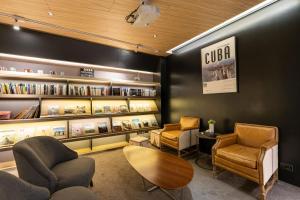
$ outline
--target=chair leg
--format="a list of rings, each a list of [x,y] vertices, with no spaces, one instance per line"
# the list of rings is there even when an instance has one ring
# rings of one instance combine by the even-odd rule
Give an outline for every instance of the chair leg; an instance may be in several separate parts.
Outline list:
[[[260,200],[266,200],[266,190],[264,184],[260,184]]]
[[[216,165],[213,165],[213,177],[216,178],[217,178],[218,173],[217,175],[217,169]]]
[[[94,186],[93,181],[94,180],[91,180],[90,185],[90,187],[93,187]]]

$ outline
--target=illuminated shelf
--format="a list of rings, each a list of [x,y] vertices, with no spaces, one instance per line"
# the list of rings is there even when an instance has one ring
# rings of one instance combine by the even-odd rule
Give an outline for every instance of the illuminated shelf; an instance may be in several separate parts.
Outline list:
[[[147,127],[149,128],[134,129],[126,131],[114,132],[112,132],[104,134],[103,133],[99,134],[90,135],[74,137],[63,139],[59,139],[60,141],[64,143],[68,142],[72,142],[86,140],[101,138],[115,136],[124,135],[132,133],[141,132],[145,132],[161,128],[159,127]],[[0,148],[0,152],[5,151],[12,150],[12,146],[5,146]]]
[[[90,115],[82,115],[64,116],[46,117],[37,118],[29,119],[16,119],[4,120],[0,120],[0,124],[4,124],[21,123],[43,122],[46,121],[54,121],[67,120],[80,119],[99,118],[111,117],[126,116],[142,115],[155,114],[160,114],[160,112],[158,111],[151,111],[149,112],[137,112],[119,113],[106,114]]]
[[[74,150],[80,155],[83,155],[90,154],[103,151],[119,148],[122,148],[130,144],[127,142],[115,142],[117,143],[107,144],[99,145],[97,146],[93,146],[92,150],[91,148],[84,148]]]
[[[4,71],[0,71],[0,78],[5,79],[27,80],[48,81],[56,81],[70,83],[90,83],[108,85],[117,85],[138,86],[159,87],[161,83],[155,82],[144,82],[140,81],[122,80],[115,80],[96,78],[85,77],[75,76],[66,76],[54,75],[46,74],[30,73],[24,72]]]
[[[146,100],[153,100],[158,99],[161,97],[151,96],[80,96],[62,95],[64,96],[56,95],[37,95],[19,94],[0,94],[0,99],[68,99],[83,99],[106,100],[128,100],[132,99],[133,100],[137,99]]]

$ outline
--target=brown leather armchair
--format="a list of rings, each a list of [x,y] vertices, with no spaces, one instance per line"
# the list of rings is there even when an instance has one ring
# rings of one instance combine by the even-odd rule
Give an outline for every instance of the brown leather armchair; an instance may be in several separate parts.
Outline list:
[[[260,191],[261,199],[265,200],[267,193],[278,179],[278,131],[277,127],[265,126],[249,124],[236,123],[234,133],[216,137],[217,141],[212,150],[212,156],[214,175],[216,175],[216,168],[219,167],[237,174],[257,183],[260,185]]]
[[[197,144],[197,139],[195,135],[199,130],[200,118],[194,117],[181,117],[180,122],[176,124],[165,124],[160,137],[161,149],[163,145],[176,149],[178,152],[178,156],[182,155],[181,154],[181,151]]]

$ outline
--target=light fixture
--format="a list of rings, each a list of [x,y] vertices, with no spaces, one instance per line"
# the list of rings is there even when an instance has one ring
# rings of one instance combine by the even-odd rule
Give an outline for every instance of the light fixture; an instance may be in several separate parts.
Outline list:
[[[50,11],[48,11],[48,15],[51,16],[53,16],[53,13]]]
[[[167,53],[171,54],[174,53],[180,49],[200,39],[223,28],[235,22],[252,14],[278,1],[279,0],[266,0],[261,3],[235,16],[216,26],[208,30],[181,44],[167,51]]]
[[[13,29],[17,31],[21,30],[20,29],[20,27],[18,23],[18,19],[16,18],[15,17],[15,22],[13,26]]]
[[[155,34],[152,36],[155,38],[157,38],[157,35]]]

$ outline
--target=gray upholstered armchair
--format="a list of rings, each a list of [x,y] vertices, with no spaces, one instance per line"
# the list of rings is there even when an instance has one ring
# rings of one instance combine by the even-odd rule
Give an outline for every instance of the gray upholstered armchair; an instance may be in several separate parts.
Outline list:
[[[50,199],[50,193],[47,188],[36,186],[24,181],[20,179],[15,176],[3,171],[0,171],[0,199],[3,200],[60,200],[96,200],[97,198],[95,194],[88,189],[80,186],[72,187],[55,192]]]
[[[26,139],[15,144],[13,148],[13,151],[19,175],[22,179],[32,184],[48,188],[51,193],[61,189],[73,186],[81,186],[88,187],[90,183],[92,186],[92,180],[95,170],[95,162],[92,158],[82,157],[78,158],[78,154],[54,138],[45,136],[39,136]]]

